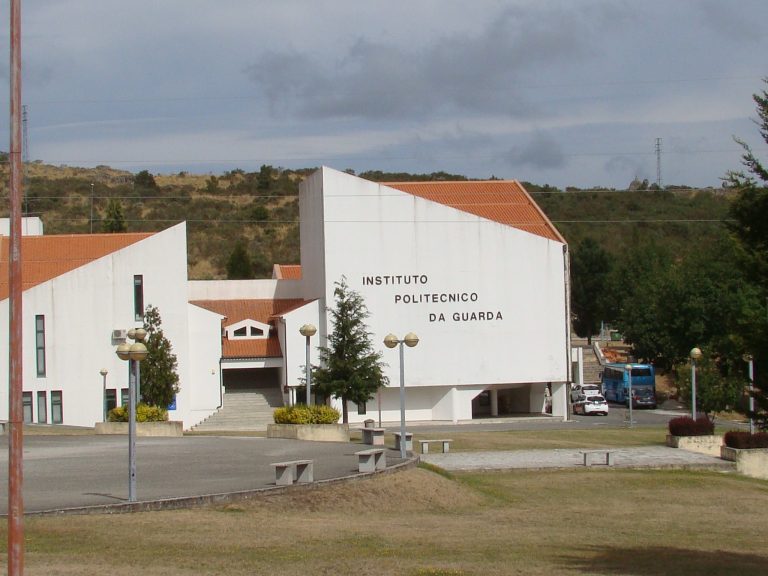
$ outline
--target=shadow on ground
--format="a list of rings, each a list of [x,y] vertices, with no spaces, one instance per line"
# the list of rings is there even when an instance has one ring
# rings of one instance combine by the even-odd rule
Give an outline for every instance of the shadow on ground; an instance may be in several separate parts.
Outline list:
[[[587,551],[593,555],[589,558],[568,556],[559,557],[564,565],[574,570],[590,574],[645,576],[666,576],[672,574],[679,576],[693,575],[702,576],[720,576],[724,574],[737,574],[741,576],[761,576],[766,574],[767,557],[753,554],[737,553],[720,550],[706,551],[685,549],[670,547],[606,548],[592,546]]]

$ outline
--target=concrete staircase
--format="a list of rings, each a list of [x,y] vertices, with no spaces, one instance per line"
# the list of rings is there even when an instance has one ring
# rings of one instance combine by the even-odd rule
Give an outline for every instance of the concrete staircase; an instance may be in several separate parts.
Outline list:
[[[596,355],[592,346],[587,343],[587,339],[573,336],[571,343],[572,347],[577,348],[581,348],[583,352],[583,358],[584,384],[599,384],[601,380],[602,367]]]
[[[225,392],[223,400],[223,406],[215,413],[199,424],[193,427],[191,431],[200,432],[231,431],[265,431],[268,424],[273,423],[273,409],[283,406],[283,396],[278,388],[260,388],[258,389],[233,389]]]

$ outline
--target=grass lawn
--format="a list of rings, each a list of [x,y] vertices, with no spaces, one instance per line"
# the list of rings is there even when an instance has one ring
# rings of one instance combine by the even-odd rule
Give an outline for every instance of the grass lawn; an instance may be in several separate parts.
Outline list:
[[[448,477],[425,467],[364,480],[201,509],[135,514],[26,518],[26,575],[199,575],[393,575],[416,576],[509,575],[707,575],[736,574],[743,576],[765,574],[768,556],[762,537],[768,505],[768,483],[727,473],[661,470],[589,469],[456,474]],[[4,547],[6,524],[2,524],[0,539]]]

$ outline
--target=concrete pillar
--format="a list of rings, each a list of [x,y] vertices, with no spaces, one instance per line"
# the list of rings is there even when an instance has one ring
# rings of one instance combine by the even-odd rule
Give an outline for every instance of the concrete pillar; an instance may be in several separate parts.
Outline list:
[[[498,406],[498,389],[492,389],[488,392],[490,392],[490,400],[491,416],[496,417],[499,415]]]
[[[554,382],[551,384],[552,394],[552,417],[561,417],[563,421],[567,421],[569,418],[569,384],[566,382]]]

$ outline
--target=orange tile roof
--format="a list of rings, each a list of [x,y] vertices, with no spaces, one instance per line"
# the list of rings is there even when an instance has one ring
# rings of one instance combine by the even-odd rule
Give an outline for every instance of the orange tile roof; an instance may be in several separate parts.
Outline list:
[[[152,235],[152,233],[128,233],[126,234],[95,234],[32,236],[22,236],[21,243],[22,289],[26,290],[45,282],[140,241]],[[0,301],[9,297],[9,280],[8,278],[10,238],[3,235],[0,239]]]
[[[249,319],[271,325],[270,336],[266,339],[240,339],[232,340],[222,337],[222,358],[259,358],[282,357],[282,352],[276,330],[275,318],[288,311],[305,303],[303,299],[281,299],[277,300],[247,299],[245,300],[197,300],[190,303],[226,317],[222,321],[222,328],[235,324],[243,320]]]
[[[301,265],[288,265],[274,264],[273,271],[273,278],[277,279],[294,280],[300,280],[302,277],[302,272]]]
[[[495,180],[491,181],[445,181],[423,182],[404,182],[382,183],[389,187],[472,214],[559,242],[566,243],[562,236],[519,182],[512,180]]]

